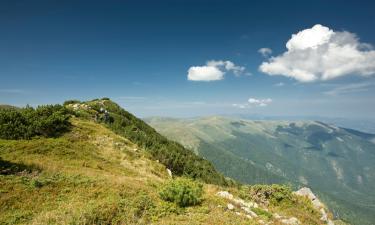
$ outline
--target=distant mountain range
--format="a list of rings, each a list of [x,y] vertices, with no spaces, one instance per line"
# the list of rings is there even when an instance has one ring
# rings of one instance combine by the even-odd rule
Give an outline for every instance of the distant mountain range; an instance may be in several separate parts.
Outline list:
[[[148,123],[161,133],[191,149],[197,154],[211,161],[217,169],[226,175],[245,183],[289,183],[295,186],[310,186],[333,210],[335,214],[355,224],[375,224],[375,135],[366,133],[351,129],[342,128],[316,121],[261,121],[222,117],[206,117],[191,119],[157,118],[145,119]]]
[[[269,120],[274,121],[278,120],[287,121],[318,121],[323,122],[329,124],[333,124],[337,126],[350,128],[364,132],[371,133],[375,133],[375,119],[371,119],[369,118],[365,119],[361,118],[362,119],[354,118],[331,117],[321,116],[313,116],[315,115],[307,116],[268,116],[257,114],[231,114],[227,115],[221,115],[224,117],[244,119],[251,120]]]

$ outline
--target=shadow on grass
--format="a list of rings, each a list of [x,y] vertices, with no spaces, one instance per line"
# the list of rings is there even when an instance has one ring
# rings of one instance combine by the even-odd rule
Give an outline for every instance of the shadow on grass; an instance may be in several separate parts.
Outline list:
[[[29,165],[7,161],[3,160],[0,156],[0,175],[12,175],[28,173],[37,172],[39,173],[41,170],[38,166],[34,165]]]

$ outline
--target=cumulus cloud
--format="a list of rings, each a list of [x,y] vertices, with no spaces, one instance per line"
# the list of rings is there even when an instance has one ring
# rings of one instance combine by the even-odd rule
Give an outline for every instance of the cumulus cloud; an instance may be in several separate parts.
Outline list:
[[[247,108],[258,107],[264,107],[272,103],[272,99],[269,98],[263,99],[249,98],[247,102],[245,103],[236,104],[232,104],[232,106],[243,109]]]
[[[267,57],[272,54],[272,50],[269,48],[261,48],[257,51],[264,57]]]
[[[280,55],[275,57],[271,57],[267,62],[263,62],[259,68],[260,71],[270,75],[281,75],[293,78],[301,82],[325,81],[348,75],[358,75],[367,77],[375,74],[375,52],[369,44],[359,42],[357,35],[346,31],[334,31],[327,27],[317,24],[311,28],[303,30],[295,34],[293,34],[291,38],[286,44],[287,51]]]
[[[206,63],[206,65],[202,66],[193,66],[189,68],[188,73],[188,80],[195,81],[210,81],[221,80],[224,78],[224,74],[227,72],[231,72],[237,76],[241,75],[245,72],[245,67],[235,65],[233,62],[229,61],[224,61],[220,60],[216,61],[215,60],[211,60]]]

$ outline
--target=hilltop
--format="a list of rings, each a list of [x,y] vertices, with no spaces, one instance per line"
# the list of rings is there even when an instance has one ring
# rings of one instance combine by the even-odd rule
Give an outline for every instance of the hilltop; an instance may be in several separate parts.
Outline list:
[[[165,138],[149,126],[108,99],[104,98],[86,102],[68,101],[62,106],[46,106],[35,108],[16,109],[8,108],[0,111],[0,204],[0,224],[241,224],[321,224],[330,223],[331,215],[323,204],[316,206],[316,199],[309,199],[311,194],[300,195],[294,194],[289,186],[273,185],[242,185],[222,175],[214,169],[211,163],[178,144]],[[182,200],[174,193],[182,193]]]
[[[177,141],[213,163],[217,169],[225,175],[244,183],[255,184],[288,183],[297,188],[304,186],[309,186],[322,198],[338,217],[344,218],[354,224],[373,224],[375,212],[374,199],[375,179],[374,174],[375,148],[374,139],[375,135],[338,127],[317,121],[273,121],[249,120],[216,116],[189,119],[149,118],[145,120],[160,132],[173,140]]]

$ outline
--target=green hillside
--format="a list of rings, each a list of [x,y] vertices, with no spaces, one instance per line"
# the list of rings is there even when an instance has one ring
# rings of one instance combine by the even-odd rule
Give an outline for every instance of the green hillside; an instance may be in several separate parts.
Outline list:
[[[169,141],[147,125],[109,100],[102,99],[85,102],[69,101],[63,106],[43,106],[35,108],[14,109],[10,108],[0,110],[0,210],[0,224],[261,224],[265,223],[284,224],[289,221],[301,224],[326,224],[321,219],[321,214],[308,199],[293,194],[289,187],[276,185],[270,186],[243,186],[225,178],[212,167],[210,163],[174,142]],[[172,169],[173,179],[168,173],[167,167]],[[29,135],[17,135],[27,131]],[[173,169],[177,164],[181,169]],[[155,146],[164,150],[158,151]]]
[[[208,118],[188,119],[184,120],[161,118],[151,118],[146,120],[149,124],[171,139],[178,141],[213,163],[217,169],[225,175],[246,183],[290,183],[297,187],[308,185],[322,197],[334,211],[335,215],[348,220],[355,224],[373,224],[375,212],[375,152],[374,135],[364,133],[348,129],[340,128],[314,121],[255,121],[217,117],[206,117]]]

